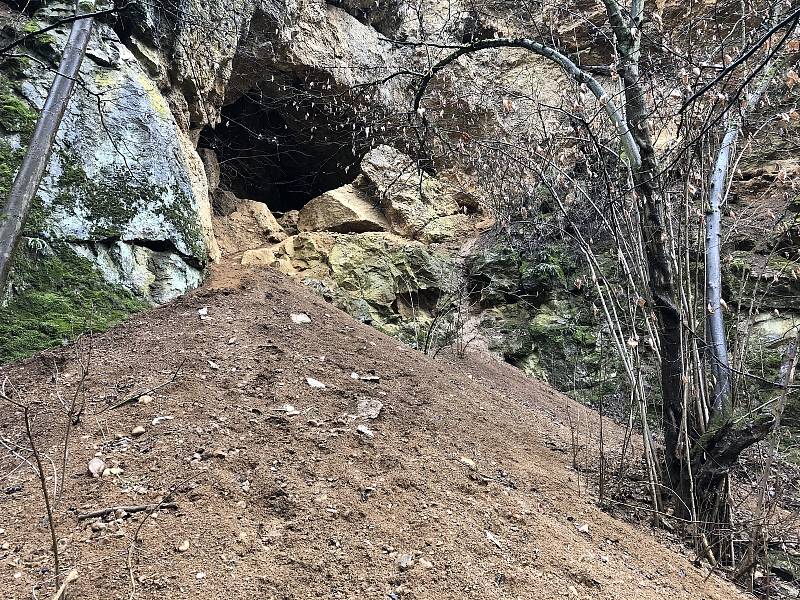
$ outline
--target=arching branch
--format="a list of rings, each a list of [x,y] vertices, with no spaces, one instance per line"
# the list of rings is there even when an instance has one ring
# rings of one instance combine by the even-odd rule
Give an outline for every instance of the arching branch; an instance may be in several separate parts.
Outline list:
[[[524,49],[543,57],[557,64],[574,80],[580,84],[585,84],[601,104],[607,116],[614,126],[621,140],[626,153],[634,170],[640,166],[641,162],[639,149],[628,127],[623,112],[618,108],[605,88],[589,73],[582,69],[566,56],[553,48],[527,38],[498,38],[479,41],[460,47],[431,67],[418,86],[413,105],[414,110],[419,111],[420,105],[427,87],[435,76],[453,62],[462,56],[483,50],[501,48],[515,48]]]

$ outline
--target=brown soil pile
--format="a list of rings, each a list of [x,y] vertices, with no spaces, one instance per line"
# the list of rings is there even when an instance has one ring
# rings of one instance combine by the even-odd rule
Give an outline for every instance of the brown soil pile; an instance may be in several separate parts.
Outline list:
[[[79,570],[70,598],[374,598],[419,599],[508,598],[719,599],[740,597],[732,586],[693,567],[687,558],[660,545],[652,536],[599,511],[570,468],[568,412],[573,421],[596,427],[597,416],[508,366],[473,359],[434,361],[361,324],[273,271],[251,272],[227,265],[201,290],[94,338],[84,414],[70,436],[69,464],[57,510],[62,565]],[[21,457],[31,457],[19,415],[6,405],[1,410],[0,478],[10,493],[0,493],[0,596],[29,599],[35,585],[41,598],[54,593],[48,533],[39,483]],[[65,428],[60,396],[69,403],[81,378],[75,348],[64,348],[0,370],[14,386],[19,400],[36,401],[33,426],[52,494]],[[78,515],[100,508],[157,503],[170,493],[176,507],[78,521]],[[106,408],[167,380],[181,363],[178,379],[142,401]],[[86,465],[95,455],[105,460],[106,476],[91,478]],[[295,323],[291,313],[307,313],[311,323]]]

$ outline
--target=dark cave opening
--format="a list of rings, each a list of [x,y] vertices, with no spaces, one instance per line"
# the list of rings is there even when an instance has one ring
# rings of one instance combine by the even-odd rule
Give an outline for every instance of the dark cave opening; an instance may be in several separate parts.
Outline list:
[[[257,88],[222,109],[222,121],[214,128],[208,127],[202,132],[199,146],[212,149],[216,154],[220,167],[220,188],[233,192],[236,196],[265,203],[273,212],[280,213],[301,208],[314,197],[350,182],[358,175],[358,164],[363,154],[354,141],[352,124],[342,115],[335,115],[321,102],[310,97],[271,97]]]

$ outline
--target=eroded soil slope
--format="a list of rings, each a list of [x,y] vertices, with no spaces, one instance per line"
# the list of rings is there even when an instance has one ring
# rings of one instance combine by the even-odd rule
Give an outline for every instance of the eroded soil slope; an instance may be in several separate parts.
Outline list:
[[[665,548],[648,534],[600,512],[579,486],[570,465],[568,412],[574,422],[592,423],[597,417],[509,367],[472,360],[433,361],[345,315],[276,272],[251,272],[227,265],[205,288],[94,338],[84,414],[70,436],[70,459],[57,511],[62,563],[80,571],[71,598],[506,598],[723,599],[739,597],[733,587],[696,569],[686,558]],[[3,598],[30,598],[33,585],[47,583],[39,598],[53,594],[51,561],[41,493],[30,468],[19,463],[28,446],[18,414],[4,405],[0,418],[5,448],[0,448],[2,487],[12,492],[0,494],[0,586]],[[69,402],[80,378],[75,349],[65,348],[2,369],[24,401],[36,400],[34,430],[40,447],[58,468],[64,420],[58,393]],[[104,507],[156,503],[172,490],[175,507],[78,521],[78,515]],[[110,405],[164,382],[183,363],[178,380],[142,401],[107,410]],[[87,463],[96,455],[105,460],[106,476],[87,476]],[[294,323],[291,313],[306,313],[311,323]],[[52,490],[52,463],[45,459]]]

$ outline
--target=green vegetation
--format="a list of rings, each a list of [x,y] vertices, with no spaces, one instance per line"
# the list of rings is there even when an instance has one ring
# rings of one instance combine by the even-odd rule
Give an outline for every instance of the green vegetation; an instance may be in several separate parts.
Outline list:
[[[12,272],[11,285],[13,297],[6,307],[0,307],[0,363],[26,357],[38,351],[62,344],[87,331],[103,331],[123,320],[128,315],[146,308],[147,304],[137,299],[127,290],[106,282],[89,261],[78,256],[65,245],[58,245],[53,249],[38,240],[30,240],[28,247],[21,247]]]

